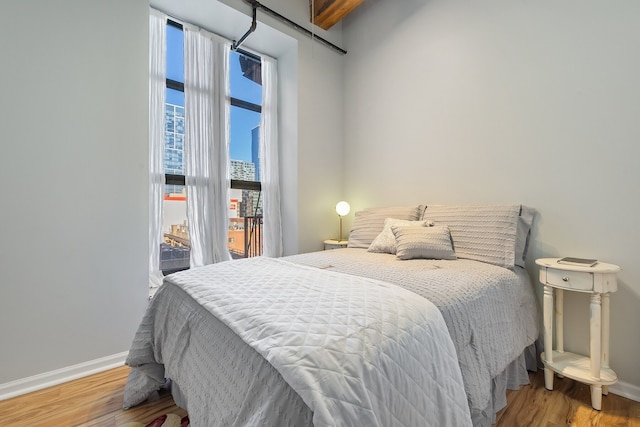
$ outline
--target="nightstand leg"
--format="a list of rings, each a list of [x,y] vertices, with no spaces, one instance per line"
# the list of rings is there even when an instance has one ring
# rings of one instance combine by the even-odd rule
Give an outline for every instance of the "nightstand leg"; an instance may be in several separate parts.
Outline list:
[[[602,354],[601,339],[602,338],[601,331],[602,312],[601,307],[601,295],[597,293],[591,294],[590,307],[590,353],[591,375],[594,380],[599,380],[601,371],[601,358]],[[602,387],[599,385],[591,385],[591,392],[592,407],[597,410],[601,410],[602,392]]]
[[[544,368],[545,387],[546,389],[551,391],[553,390],[554,372],[554,371],[549,368]]]
[[[556,327],[555,334],[555,338],[556,342],[555,351],[559,353],[564,353],[563,323],[563,297],[564,291],[561,289],[554,289],[555,307],[555,323]],[[557,374],[558,378],[563,378],[562,374]]]
[[[597,293],[591,294],[590,309],[590,351],[591,373],[593,379],[600,380],[602,350],[601,345],[601,322],[602,318],[601,313],[601,295]]]
[[[564,291],[561,289],[555,289],[554,294],[555,300],[556,332],[556,350],[559,354],[564,352],[563,327],[563,295]]]
[[[597,410],[601,410],[602,404],[602,395],[603,391],[601,386],[597,385],[591,385],[591,397],[592,405],[593,409]]]
[[[543,305],[544,303],[543,310],[544,316],[543,320],[544,328],[544,350],[545,362],[549,364],[553,362],[553,336],[552,332],[553,324],[554,300],[554,291],[552,287],[545,285],[544,288]],[[545,366],[545,387],[549,390],[553,390],[553,371],[549,368]]]
[[[602,329],[601,333],[602,341],[602,349],[601,366],[605,368],[610,368],[609,363],[609,353],[610,341],[609,337],[610,333],[610,302],[609,293],[604,293],[606,294],[602,294]],[[608,395],[608,386],[602,386],[602,395]]]
[[[606,293],[601,295],[601,299],[602,311],[601,318],[602,322],[601,331],[602,346],[601,361],[602,367],[609,368],[609,351],[610,341],[609,337],[610,333],[610,300],[609,295],[610,294]]]

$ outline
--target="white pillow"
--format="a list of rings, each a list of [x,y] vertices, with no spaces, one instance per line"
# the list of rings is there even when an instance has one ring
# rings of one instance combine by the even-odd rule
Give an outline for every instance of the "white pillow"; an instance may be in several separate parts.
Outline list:
[[[433,222],[425,220],[419,221],[404,220],[395,218],[387,218],[384,222],[384,227],[382,231],[372,242],[368,249],[369,252],[396,254],[396,240],[391,228],[393,226],[405,226],[424,227],[433,225]]]
[[[391,228],[396,240],[396,244],[397,250],[396,254],[398,259],[405,260],[421,258],[430,259],[436,259],[453,260],[457,259],[456,254],[453,248],[449,228],[445,226],[421,227],[392,226]]]
[[[415,205],[413,206],[392,207],[370,208],[356,212],[353,224],[350,233],[347,246],[350,248],[361,248],[368,249],[372,242],[384,228],[384,222],[386,218],[393,218],[416,221],[420,219],[424,210],[424,205]]]

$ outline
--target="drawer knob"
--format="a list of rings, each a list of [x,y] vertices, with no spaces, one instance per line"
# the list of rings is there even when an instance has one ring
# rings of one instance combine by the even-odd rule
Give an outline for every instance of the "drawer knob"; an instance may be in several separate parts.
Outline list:
[[[563,278],[562,276],[562,280],[565,282],[568,282],[569,281],[569,277],[565,276]]]

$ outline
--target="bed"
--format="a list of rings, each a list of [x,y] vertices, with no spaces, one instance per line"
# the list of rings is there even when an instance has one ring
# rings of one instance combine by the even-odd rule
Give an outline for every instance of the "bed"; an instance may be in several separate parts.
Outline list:
[[[534,343],[538,335],[537,304],[523,264],[534,211],[522,206],[417,206],[371,209],[356,213],[348,248],[297,255],[280,259],[258,258],[226,262],[169,275],[151,302],[136,334],[126,362],[131,368],[125,391],[124,407],[134,406],[154,394],[169,378],[175,402],[188,411],[193,426],[416,425],[489,426],[495,419],[495,412],[506,404],[505,389],[528,383],[527,367],[535,368]]]

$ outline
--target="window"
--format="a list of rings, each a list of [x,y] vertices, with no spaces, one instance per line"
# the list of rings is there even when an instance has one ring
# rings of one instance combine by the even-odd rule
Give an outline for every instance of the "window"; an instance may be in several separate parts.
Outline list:
[[[261,109],[262,101],[261,62],[260,58],[246,52],[232,51],[230,57],[230,104],[230,153],[231,199],[229,217],[229,250],[233,258],[257,256],[262,254],[262,203],[260,187],[259,153]]]
[[[230,57],[230,156],[231,198],[230,202],[228,248],[234,259],[262,255],[262,208],[259,163],[259,128],[262,108],[261,61],[259,57],[243,51],[232,51]],[[189,268],[190,248],[186,204],[184,148],[185,122],[184,79],[184,46],[182,26],[170,20],[167,24],[167,46],[165,124],[165,152],[164,156],[165,186],[163,221],[163,241],[161,245],[160,268],[164,274]]]

